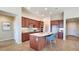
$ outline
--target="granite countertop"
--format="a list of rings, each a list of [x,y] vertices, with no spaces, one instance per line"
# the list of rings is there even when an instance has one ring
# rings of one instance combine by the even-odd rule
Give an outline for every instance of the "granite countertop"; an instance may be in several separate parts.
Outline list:
[[[35,30],[37,31],[31,30],[28,28],[22,28],[22,33],[27,33],[32,32],[30,33],[35,32],[36,33],[37,32],[41,32],[37,30]]]
[[[47,33],[45,32],[42,32],[38,33],[29,34],[31,35],[39,37],[47,36],[52,34],[52,32]]]

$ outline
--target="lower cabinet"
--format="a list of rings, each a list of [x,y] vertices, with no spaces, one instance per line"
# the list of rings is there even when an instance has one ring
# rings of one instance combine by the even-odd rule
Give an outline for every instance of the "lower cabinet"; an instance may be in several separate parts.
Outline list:
[[[63,39],[63,32],[58,32],[58,37],[59,39]]]
[[[37,50],[41,50],[46,46],[47,42],[45,38],[46,37],[40,37],[32,36],[31,34],[30,39],[30,47],[33,48],[33,49],[39,51]]]
[[[28,41],[29,39],[29,33],[22,33],[22,42]]]
[[[26,33],[22,33],[22,42],[24,42],[30,40],[30,34],[35,33],[39,33],[37,32],[28,32]]]

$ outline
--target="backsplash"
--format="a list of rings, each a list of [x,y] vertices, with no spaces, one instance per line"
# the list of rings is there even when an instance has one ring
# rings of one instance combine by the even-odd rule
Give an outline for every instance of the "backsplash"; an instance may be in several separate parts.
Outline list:
[[[37,29],[39,28],[22,28],[22,32],[32,32],[41,31]]]

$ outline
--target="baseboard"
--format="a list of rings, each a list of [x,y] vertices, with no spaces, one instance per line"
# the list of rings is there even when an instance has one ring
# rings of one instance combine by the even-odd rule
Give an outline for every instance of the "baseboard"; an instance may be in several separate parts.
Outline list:
[[[79,39],[79,37],[74,35],[66,35],[66,38],[70,37],[74,37],[78,39]]]
[[[5,39],[1,39],[0,41],[11,40],[15,39],[13,38],[9,38]]]

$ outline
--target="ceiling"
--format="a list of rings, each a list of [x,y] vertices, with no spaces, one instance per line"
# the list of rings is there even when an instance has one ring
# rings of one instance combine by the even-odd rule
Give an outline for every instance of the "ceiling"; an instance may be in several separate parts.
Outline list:
[[[52,17],[52,18],[59,15],[62,15],[62,11],[63,13],[62,9],[54,7],[24,7],[22,8],[29,12],[35,15],[43,18],[48,17]]]
[[[15,17],[15,14],[10,13],[0,10],[0,14],[3,15],[8,16]]]

